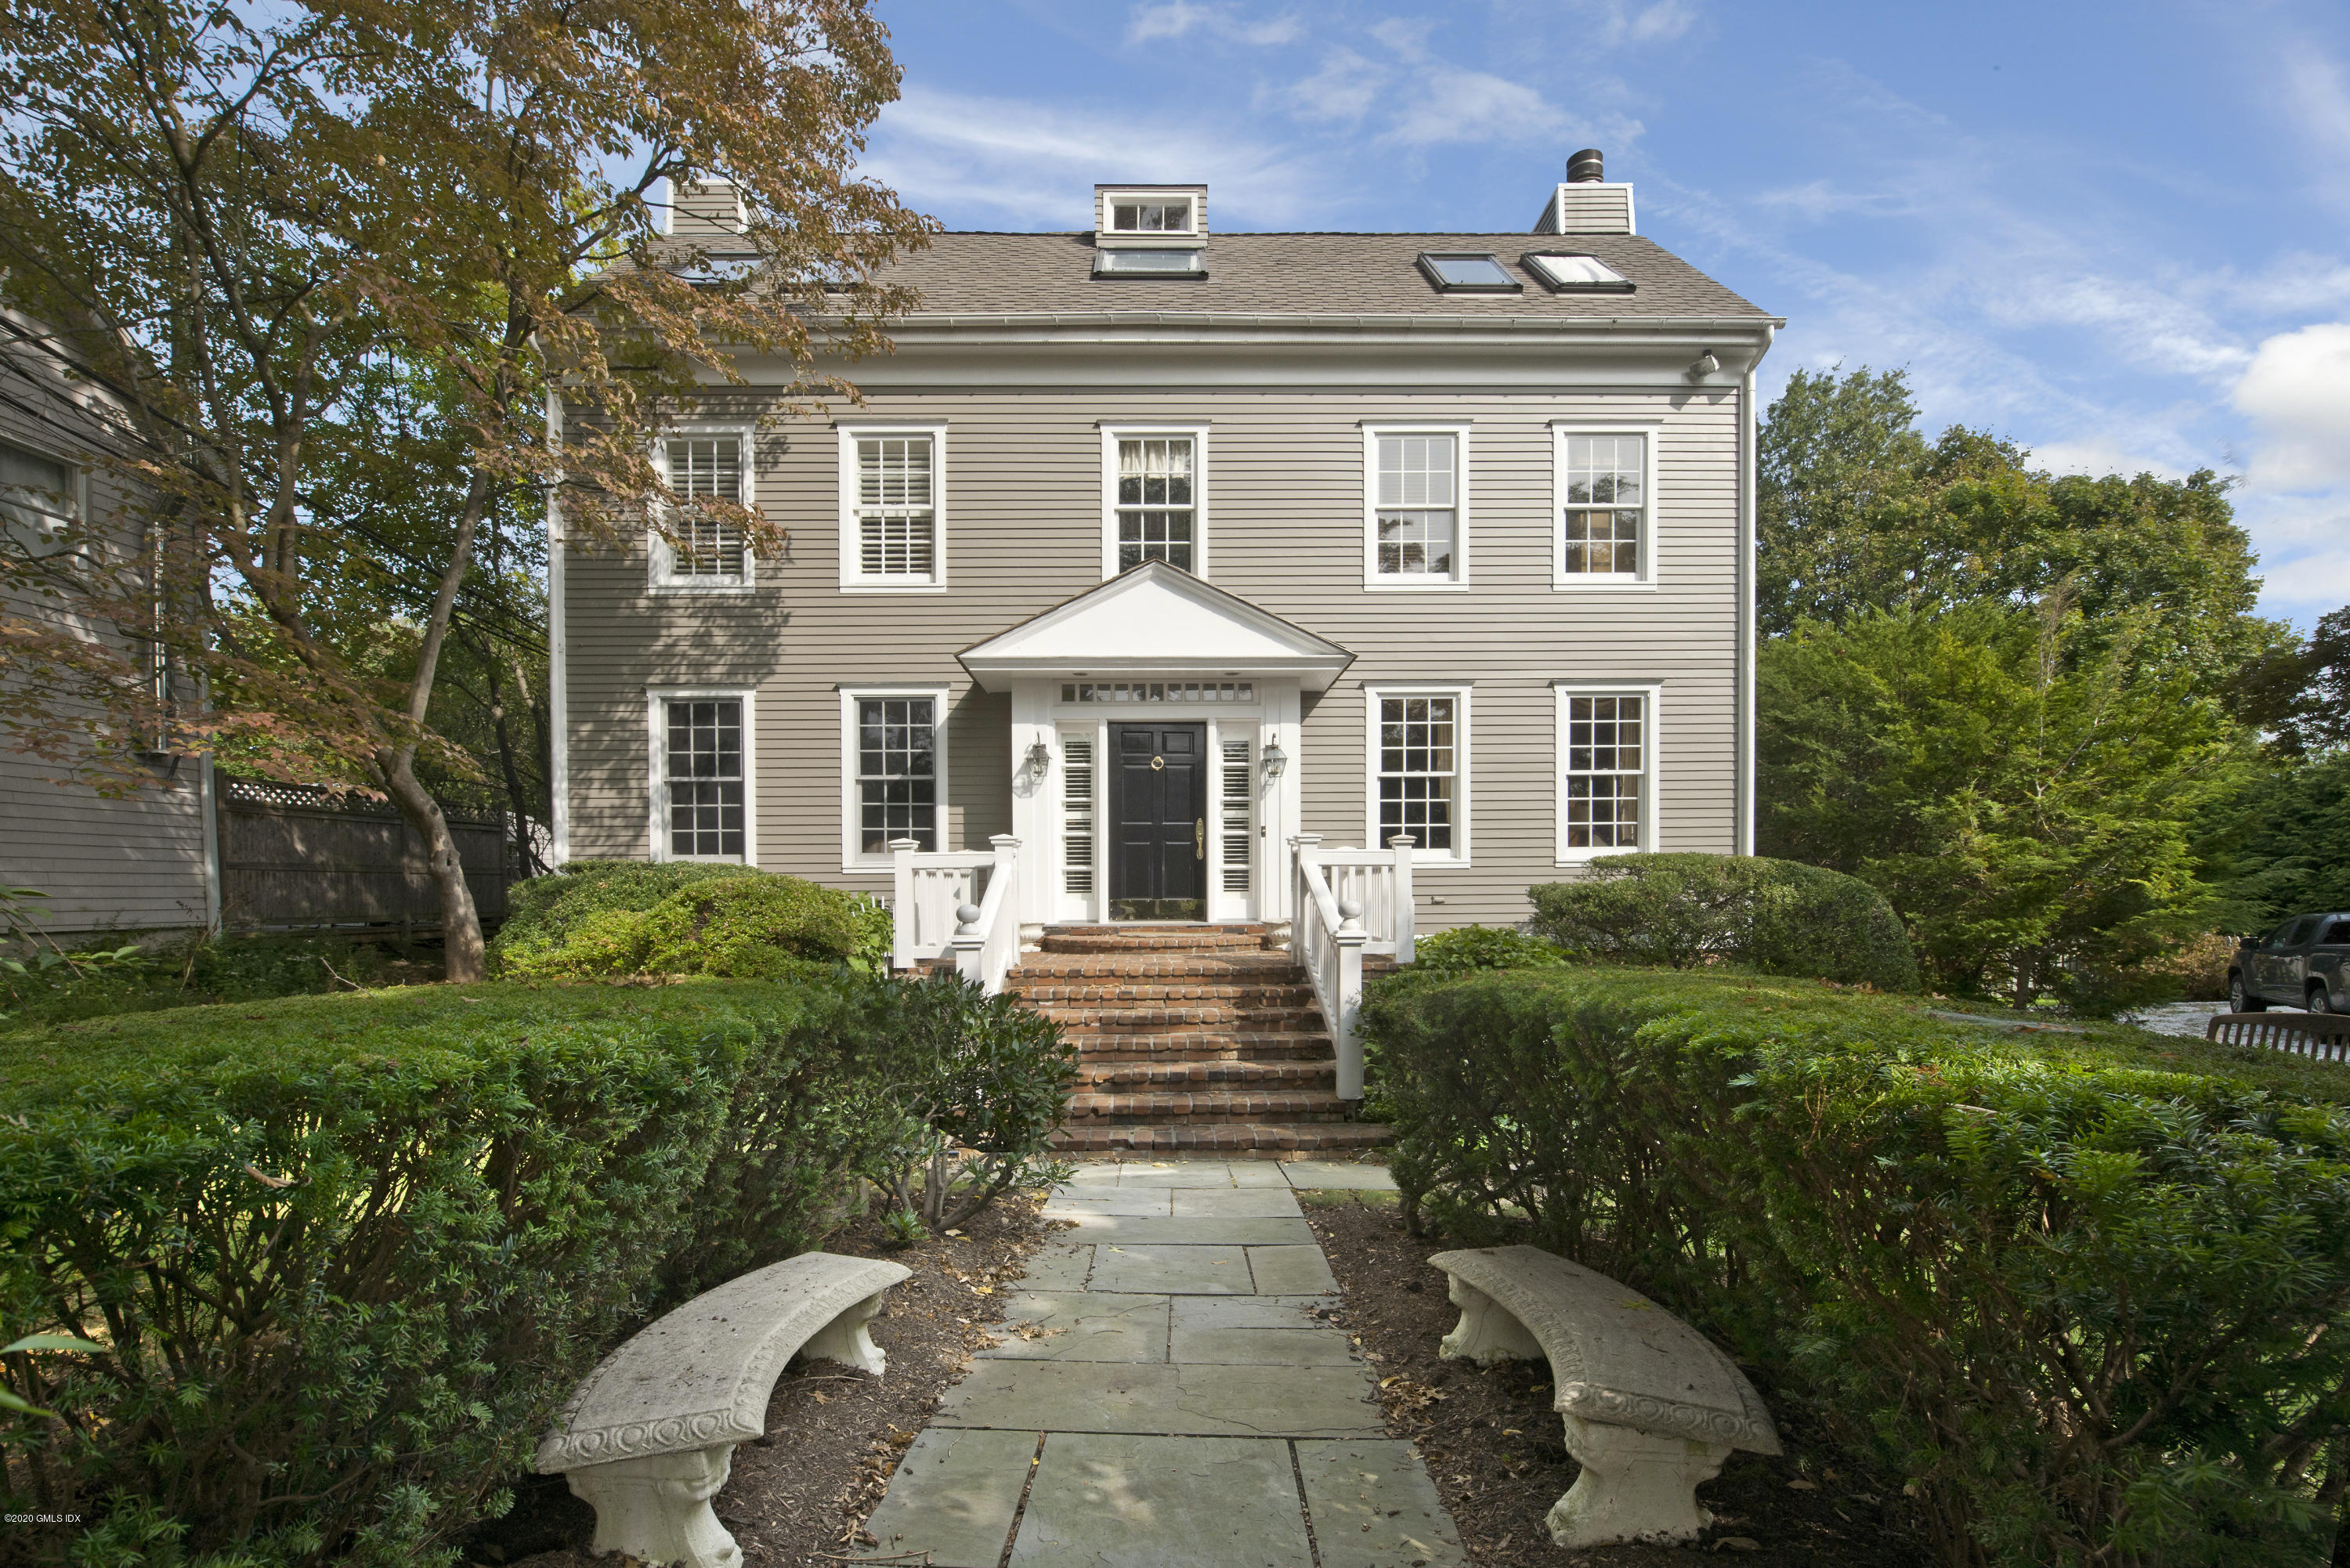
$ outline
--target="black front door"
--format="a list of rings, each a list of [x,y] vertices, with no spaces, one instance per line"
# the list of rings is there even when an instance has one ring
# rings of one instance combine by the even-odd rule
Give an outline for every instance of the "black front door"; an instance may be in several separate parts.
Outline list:
[[[1122,724],[1112,726],[1111,743],[1118,763],[1111,779],[1111,914],[1120,919],[1204,919],[1206,781],[1204,724]]]

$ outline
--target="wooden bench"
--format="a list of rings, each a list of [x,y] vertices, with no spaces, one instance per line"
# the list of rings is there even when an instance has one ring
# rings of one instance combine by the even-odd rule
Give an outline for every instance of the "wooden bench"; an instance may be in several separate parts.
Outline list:
[[[1745,1376],[1711,1341],[1647,1298],[1603,1275],[1534,1247],[1512,1246],[1438,1253],[1429,1262],[1451,1275],[1450,1299],[1462,1310],[1458,1325],[1441,1343],[1440,1355],[1489,1365],[1497,1360],[1547,1358],[1553,1373],[1554,1407],[1562,1417],[1567,1448],[1583,1468],[1573,1487],[1550,1510],[1546,1521],[1556,1544],[1575,1548],[1621,1542],[1682,1542],[1692,1541],[1712,1518],[1696,1501],[1695,1487],[1716,1475],[1733,1448],[1776,1455],[1783,1451],[1768,1412]]]
[[[597,1510],[596,1553],[621,1552],[650,1563],[682,1563],[691,1568],[740,1568],[742,1552],[709,1506],[728,1478],[734,1446],[762,1437],[773,1386],[795,1352],[879,1374],[887,1361],[866,1330],[886,1291],[911,1272],[899,1263],[814,1251],[747,1273],[688,1303],[644,1329],[607,1357],[574,1393],[536,1453],[539,1473],[565,1473],[571,1490]]]

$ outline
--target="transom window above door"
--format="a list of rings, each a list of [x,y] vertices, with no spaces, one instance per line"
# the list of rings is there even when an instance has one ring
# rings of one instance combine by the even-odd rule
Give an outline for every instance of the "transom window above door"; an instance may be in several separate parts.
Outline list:
[[[1190,435],[1143,435],[1118,439],[1115,508],[1116,570],[1121,573],[1151,560],[1160,560],[1188,572],[1197,572],[1196,441]]]
[[[1371,587],[1439,587],[1458,586],[1465,580],[1466,430],[1366,430],[1367,504],[1366,582]]]

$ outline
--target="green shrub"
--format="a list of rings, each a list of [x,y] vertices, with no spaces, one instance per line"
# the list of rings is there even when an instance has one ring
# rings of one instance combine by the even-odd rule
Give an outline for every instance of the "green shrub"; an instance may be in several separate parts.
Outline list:
[[[2318,1564],[2328,1560],[2320,1479],[2350,1469],[2350,1074],[2325,1064],[2100,1026],[2078,1035],[2022,1034],[1934,1022],[1914,1002],[1751,975],[1584,969],[1542,973],[1399,974],[1375,984],[1364,1010],[1399,1136],[1392,1167],[1406,1200],[1470,1243],[1529,1239],[1646,1290],[1733,1345],[1773,1391],[1911,1486],[1950,1563]]]
[[[491,947],[498,974],[517,978],[592,978],[635,973],[694,974],[739,979],[790,980],[842,961],[872,972],[888,972],[889,912],[870,898],[729,863],[573,863],[561,876],[527,881],[516,890],[514,912]]]
[[[888,1167],[874,1178],[899,1214],[911,1215],[935,1231],[962,1224],[1007,1189],[1057,1180],[1063,1173],[1049,1155],[1049,1136],[1063,1119],[1068,1092],[1077,1078],[1077,1054],[1053,1022],[1020,1005],[1012,994],[985,995],[978,985],[949,971],[923,978],[889,981],[873,988],[887,1010],[881,1025],[890,1040],[908,1116],[905,1135]]]
[[[122,949],[119,938],[104,939],[94,951],[68,950],[70,961],[58,959],[52,949],[25,963],[22,973],[0,964],[0,1028],[21,1028],[116,1014],[394,985],[439,978],[438,952],[393,942],[272,935],[172,940],[150,949]]]
[[[1498,970],[1558,966],[1565,959],[1554,944],[1513,929],[1472,925],[1444,930],[1417,939],[1413,964],[1422,972],[1453,973],[1479,970]]]
[[[433,988],[149,1013],[0,1038],[0,1343],[28,1333],[72,1333],[107,1345],[106,1354],[9,1360],[12,1390],[68,1419],[0,1415],[9,1511],[81,1512],[86,1529],[14,1538],[26,1552],[93,1568],[431,1562],[520,1474],[551,1413],[624,1326],[686,1293],[815,1244],[850,1172],[874,1168],[901,1139],[906,1087],[882,1068],[867,982],[836,971],[820,985],[785,987],[701,981],[654,988]]]
[[[1770,973],[1809,976],[1895,991],[1914,991],[1919,986],[1916,961],[1898,919],[1879,892],[1856,878],[1816,867],[1760,857],[1682,854],[1607,856],[1593,860],[1586,880],[1534,887],[1534,931],[1572,955],[1600,961],[1675,967],[1724,961]]]

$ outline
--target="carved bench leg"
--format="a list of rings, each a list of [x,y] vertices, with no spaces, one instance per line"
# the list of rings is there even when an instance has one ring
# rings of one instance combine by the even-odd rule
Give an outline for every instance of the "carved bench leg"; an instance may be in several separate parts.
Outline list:
[[[879,1293],[849,1307],[804,1344],[800,1354],[808,1359],[827,1359],[878,1376],[886,1370],[886,1354],[870,1338],[867,1324],[880,1309],[885,1293]]]
[[[741,1568],[742,1550],[719,1521],[709,1504],[729,1478],[733,1443],[701,1450],[646,1457],[572,1469],[566,1476],[572,1491],[593,1506],[598,1519],[592,1551],[600,1555],[618,1552],[650,1563],[679,1563],[687,1568]]]
[[[1696,1501],[1695,1487],[1716,1475],[1731,1450],[1729,1446],[1593,1422],[1563,1412],[1565,1445],[1583,1469],[1575,1484],[1551,1509],[1545,1520],[1555,1542],[1565,1549],[1616,1542],[1674,1543],[1693,1541],[1713,1517]]]
[[[1517,1319],[1483,1293],[1457,1276],[1450,1276],[1449,1300],[1462,1310],[1458,1324],[1440,1343],[1440,1355],[1445,1358],[1468,1358],[1483,1366],[1503,1359],[1543,1359],[1545,1355],[1539,1343]]]

